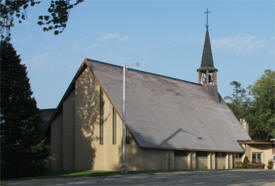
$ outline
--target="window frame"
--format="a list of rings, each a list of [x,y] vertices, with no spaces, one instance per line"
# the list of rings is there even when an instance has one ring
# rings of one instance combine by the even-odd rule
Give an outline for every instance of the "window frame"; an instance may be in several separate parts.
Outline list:
[[[104,143],[103,138],[103,108],[104,110],[103,106],[104,108],[103,99],[103,91],[101,87],[100,88],[99,103],[99,111],[100,109],[99,113],[100,117],[100,121],[99,126],[100,124],[99,129],[99,141],[100,145],[103,145],[104,144],[103,141]]]
[[[117,127],[116,122],[117,124],[116,117],[116,112],[114,106],[112,112],[113,116],[112,114],[113,117],[112,118],[113,122],[112,120],[112,144],[114,144],[115,146],[116,142],[116,131]]]
[[[262,163],[262,152],[252,152],[252,162],[255,163]],[[255,159],[254,157],[255,154]]]

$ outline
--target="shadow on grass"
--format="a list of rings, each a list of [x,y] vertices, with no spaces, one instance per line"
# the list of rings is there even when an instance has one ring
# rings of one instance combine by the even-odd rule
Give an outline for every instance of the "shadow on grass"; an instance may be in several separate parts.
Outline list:
[[[104,176],[121,175],[120,172],[121,171],[98,171],[88,170],[88,171],[68,172],[49,172],[43,175],[34,177],[27,177],[17,178],[7,179],[10,180],[22,180],[33,179],[52,178],[56,178],[75,177],[93,177]],[[258,169],[238,169],[234,168],[236,169],[218,169],[220,170],[215,169],[213,170],[207,169],[189,170],[191,169],[177,170],[156,170],[136,171],[130,171],[129,170],[128,175],[139,174],[152,174],[159,173],[186,172],[211,171],[223,171],[242,170],[260,170]]]

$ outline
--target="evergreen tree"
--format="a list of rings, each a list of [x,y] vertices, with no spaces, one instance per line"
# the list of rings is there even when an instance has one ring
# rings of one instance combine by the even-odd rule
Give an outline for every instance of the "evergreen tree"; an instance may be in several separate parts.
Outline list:
[[[30,86],[25,65],[20,64],[20,58],[10,43],[1,40],[0,52],[1,86],[0,118],[1,133],[0,137],[1,141],[1,176],[6,178],[11,177],[31,176],[41,173],[45,168],[49,153],[46,142],[45,140],[41,140],[41,134],[39,129],[41,124],[40,113],[36,106],[36,101],[32,96],[32,92]]]

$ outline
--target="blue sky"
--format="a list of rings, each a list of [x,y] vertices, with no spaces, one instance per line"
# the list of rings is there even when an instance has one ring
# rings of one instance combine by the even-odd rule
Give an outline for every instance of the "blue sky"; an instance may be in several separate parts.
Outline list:
[[[219,69],[218,76],[218,89],[223,97],[232,94],[231,81],[235,80],[241,83],[245,87],[253,83],[263,74],[265,69],[275,69],[275,1],[262,0],[257,1],[239,0],[204,1],[148,0],[119,1],[95,0],[86,0],[71,11],[67,27],[61,35],[56,36],[51,32],[43,32],[41,27],[37,25],[37,16],[46,14],[48,0],[27,11],[27,20],[22,24],[16,24],[12,31],[12,43],[20,56],[23,62],[27,67],[32,89],[39,108],[55,108],[59,102],[77,70],[85,58],[89,58],[119,65],[140,61],[138,69],[190,81],[197,82],[197,70],[200,66],[204,41],[206,17],[203,13],[208,7],[211,12],[209,19],[209,28],[214,64]]]

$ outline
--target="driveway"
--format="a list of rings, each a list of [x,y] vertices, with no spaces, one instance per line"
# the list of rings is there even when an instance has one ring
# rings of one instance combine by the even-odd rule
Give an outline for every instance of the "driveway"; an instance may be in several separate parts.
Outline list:
[[[119,175],[112,176],[88,177],[59,178],[40,179],[36,179],[12,181],[5,181],[1,184],[8,185],[36,185],[40,186],[51,185],[82,185],[80,186],[87,185],[137,185],[171,185],[175,186],[186,185],[207,185],[211,186],[226,185],[235,186],[239,185],[260,186],[275,186],[275,171],[253,170],[249,171],[245,170],[245,171],[242,170],[238,171],[234,170],[232,171],[213,171],[179,172],[165,173],[143,174]]]

